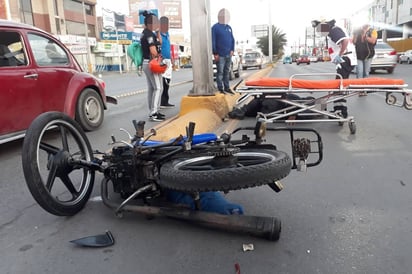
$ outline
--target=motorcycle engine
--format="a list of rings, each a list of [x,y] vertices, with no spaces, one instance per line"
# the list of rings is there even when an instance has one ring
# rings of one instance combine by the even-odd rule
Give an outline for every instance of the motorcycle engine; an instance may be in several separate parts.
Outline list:
[[[122,198],[127,198],[138,189],[152,182],[156,168],[150,161],[142,159],[141,155],[137,153],[135,149],[128,146],[116,146],[118,147],[113,147],[111,155],[110,154],[106,160],[109,165],[105,171],[105,176],[109,178],[113,183],[114,192],[119,193]]]

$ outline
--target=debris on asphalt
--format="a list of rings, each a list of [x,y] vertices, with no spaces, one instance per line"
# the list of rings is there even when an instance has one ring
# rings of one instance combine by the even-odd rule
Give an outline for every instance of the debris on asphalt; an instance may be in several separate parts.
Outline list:
[[[254,248],[253,244],[243,244],[243,250],[244,252],[249,251],[253,251],[254,249]]]
[[[72,240],[69,242],[85,247],[106,247],[110,246],[114,244],[114,238],[112,234],[108,229],[104,234],[89,236],[74,240]]]
[[[235,263],[235,270],[236,272],[234,273],[239,274],[241,273],[240,270],[240,265],[237,263]]]

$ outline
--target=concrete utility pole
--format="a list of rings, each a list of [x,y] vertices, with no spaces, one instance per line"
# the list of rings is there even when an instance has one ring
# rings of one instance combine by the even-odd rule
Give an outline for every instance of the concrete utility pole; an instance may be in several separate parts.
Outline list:
[[[213,95],[215,90],[213,79],[213,70],[212,51],[210,13],[210,1],[206,0],[204,1],[189,1],[190,11],[191,39],[193,80],[193,88],[189,94],[190,96]]]
[[[271,0],[268,0],[269,19],[269,23],[268,44],[269,60],[271,64],[273,61],[273,45],[272,47],[273,41],[272,23],[271,16]]]
[[[91,61],[91,55],[89,42],[88,29],[86,14],[85,8],[85,4],[84,0],[82,2],[82,10],[84,23],[85,33],[86,46],[87,54],[87,72],[92,73],[93,71]]]

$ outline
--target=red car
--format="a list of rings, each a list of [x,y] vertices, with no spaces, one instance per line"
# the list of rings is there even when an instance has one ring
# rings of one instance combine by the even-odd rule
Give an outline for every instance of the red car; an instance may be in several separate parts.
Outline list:
[[[59,111],[65,113],[76,120],[85,130],[90,131],[96,129],[102,124],[104,117],[104,110],[108,101],[115,103],[115,98],[106,98],[104,82],[91,74],[84,72],[74,57],[66,47],[49,33],[29,25],[4,20],[0,20],[0,108],[2,112],[0,116],[0,144],[23,137],[27,129],[35,117],[44,112],[51,111]]]
[[[309,65],[310,64],[310,60],[308,56],[309,55],[301,55],[297,58],[296,63],[298,65],[302,63],[305,63]]]

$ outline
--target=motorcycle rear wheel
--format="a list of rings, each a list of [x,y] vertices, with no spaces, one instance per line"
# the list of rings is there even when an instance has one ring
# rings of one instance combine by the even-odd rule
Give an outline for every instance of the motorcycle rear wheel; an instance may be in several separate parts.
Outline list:
[[[201,155],[197,156],[178,158],[163,164],[160,169],[160,177],[159,184],[166,188],[181,191],[197,191],[201,192],[208,191],[226,191],[259,186],[272,183],[281,179],[287,176],[291,169],[291,159],[285,152],[274,150],[253,148],[240,148],[240,151],[232,155],[225,157],[232,157],[232,162],[225,165],[221,160],[214,156]],[[217,159],[220,164],[216,164]]]
[[[59,216],[71,216],[76,214],[84,207],[88,200],[92,191],[94,182],[94,171],[82,166],[74,165],[71,160],[78,159],[90,162],[93,158],[92,148],[83,130],[78,123],[63,113],[57,112],[48,112],[40,115],[34,120],[27,131],[23,144],[22,155],[22,162],[24,175],[28,187],[33,197],[41,207],[50,213]]]

